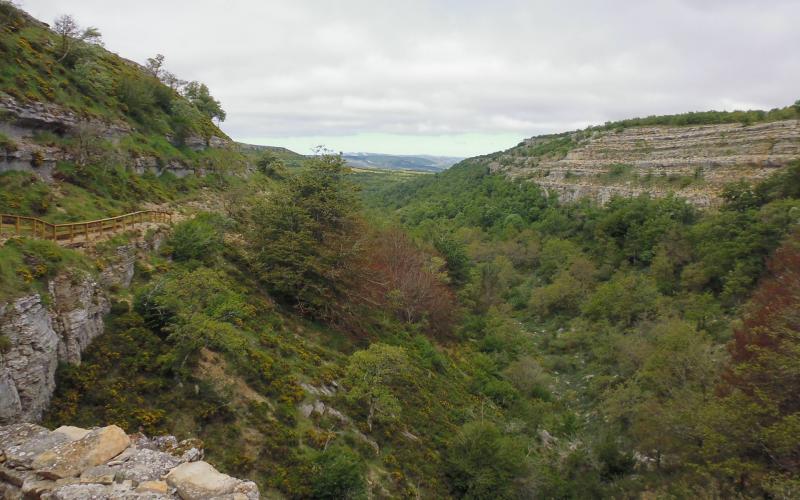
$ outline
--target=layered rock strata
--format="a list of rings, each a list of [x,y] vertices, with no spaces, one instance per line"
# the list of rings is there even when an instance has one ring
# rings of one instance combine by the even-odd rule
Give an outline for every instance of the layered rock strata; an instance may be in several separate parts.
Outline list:
[[[585,131],[562,136],[571,138],[573,145],[566,155],[536,155],[537,148],[555,139],[551,137],[534,137],[496,157],[489,164],[490,169],[513,177],[531,179],[549,192],[557,193],[564,202],[589,197],[604,204],[614,196],[636,196],[645,192],[660,197],[673,192],[699,206],[713,206],[719,204],[721,192],[726,183],[742,180],[756,182],[800,158],[800,120],[784,120],[749,125],[729,124],[690,126],[660,126],[632,127],[619,130]]]

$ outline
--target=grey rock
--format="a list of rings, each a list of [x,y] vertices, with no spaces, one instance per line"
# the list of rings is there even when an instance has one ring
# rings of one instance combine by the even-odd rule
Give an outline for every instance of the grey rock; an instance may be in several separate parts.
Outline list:
[[[7,380],[6,384],[0,386],[0,408],[5,408],[5,413],[0,415],[0,422],[27,421],[34,421],[38,420],[49,401],[55,386],[54,376],[58,361],[58,351],[59,337],[53,328],[52,319],[39,294],[33,294],[19,299],[0,307],[0,332],[10,341],[10,347],[3,355],[0,366],[0,380]]]
[[[88,274],[80,276],[61,274],[49,283],[49,289],[52,300],[50,307],[46,307],[43,299],[38,293],[19,298],[9,303],[0,304],[0,331],[10,342],[10,348],[0,356],[0,423],[19,421],[38,421],[49,402],[55,387],[55,371],[59,361],[79,364],[83,350],[103,331],[103,317],[109,310],[109,303],[102,288]]]
[[[9,447],[5,449],[6,459],[6,466],[16,468],[30,468],[33,461],[36,457],[45,451],[60,445],[72,441],[68,435],[63,433],[50,432],[46,434],[42,434],[19,445]]]
[[[148,449],[133,449],[129,455],[121,464],[112,466],[118,478],[123,480],[127,479],[138,483],[148,481],[154,481],[159,479],[181,463],[181,460],[167,453]]]

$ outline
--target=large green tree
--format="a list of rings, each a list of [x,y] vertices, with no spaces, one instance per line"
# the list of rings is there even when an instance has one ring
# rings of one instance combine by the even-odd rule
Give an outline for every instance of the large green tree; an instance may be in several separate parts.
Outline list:
[[[340,304],[347,288],[346,281],[358,251],[357,245],[359,224],[356,215],[359,208],[354,186],[346,179],[346,167],[343,159],[336,155],[320,155],[310,160],[304,171],[290,178],[274,191],[256,201],[250,213],[249,226],[246,232],[249,259],[253,270],[274,296],[297,307],[302,312],[328,319]]]

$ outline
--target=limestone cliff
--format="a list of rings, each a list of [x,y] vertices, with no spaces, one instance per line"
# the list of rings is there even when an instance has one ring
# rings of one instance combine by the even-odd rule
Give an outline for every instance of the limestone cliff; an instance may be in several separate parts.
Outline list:
[[[746,125],[738,123],[690,126],[641,126],[606,130],[598,129],[544,137],[534,137],[507,151],[487,158],[490,169],[517,178],[530,179],[567,202],[588,197],[605,204],[612,196],[634,196],[646,192],[658,197],[674,193],[701,207],[718,205],[724,184],[737,180],[756,181],[800,158],[800,121],[792,119]]]
[[[108,290],[128,287],[133,279],[136,256],[158,249],[164,237],[163,231],[156,231],[149,239],[141,238],[116,248],[113,256],[103,262],[104,266],[97,279],[84,272],[71,272],[60,274],[49,282],[47,294],[34,293],[0,304],[0,334],[7,342],[0,354],[0,424],[21,421],[34,422],[40,419],[49,402],[55,387],[55,372],[59,362],[80,364],[82,353],[96,337],[102,334],[104,329],[103,319],[110,309]]]
[[[36,421],[40,419],[55,388],[55,372],[59,362],[80,363],[82,351],[103,331],[103,316],[109,311],[109,302],[99,284],[88,275],[78,276],[64,274],[57,277],[49,283],[51,304],[47,304],[41,294],[37,293],[22,297],[0,306],[0,332],[7,340],[8,347],[0,356],[0,422],[27,421]]]
[[[0,145],[0,172],[12,170],[30,172],[47,181],[52,180],[54,168],[59,161],[76,161],[81,154],[80,145],[81,140],[101,138],[117,144],[121,139],[135,130],[123,120],[105,120],[82,116],[57,104],[20,100],[0,91],[0,132],[10,140],[10,144]],[[203,169],[195,168],[179,160],[164,161],[154,156],[135,154],[128,154],[119,158],[138,173],[151,172],[159,174],[168,171],[180,178],[195,172],[203,174]],[[183,141],[188,148],[194,151],[201,151],[208,148],[218,149],[232,147],[229,139],[212,135],[208,139],[198,136],[189,136]],[[72,147],[37,143],[36,135],[44,131],[51,132],[61,137],[74,138]]]

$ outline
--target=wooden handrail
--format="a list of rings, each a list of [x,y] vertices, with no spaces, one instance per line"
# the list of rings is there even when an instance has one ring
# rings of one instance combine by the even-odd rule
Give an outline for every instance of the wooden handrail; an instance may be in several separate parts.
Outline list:
[[[113,233],[147,222],[159,222],[172,223],[172,213],[156,210],[144,210],[109,218],[71,223],[53,224],[34,217],[6,214],[0,214],[0,235],[2,235],[4,226],[12,226],[14,235],[20,236],[24,235],[43,239],[56,241],[63,240],[74,241],[76,236],[83,236],[87,242],[96,234],[101,235],[109,231]]]

